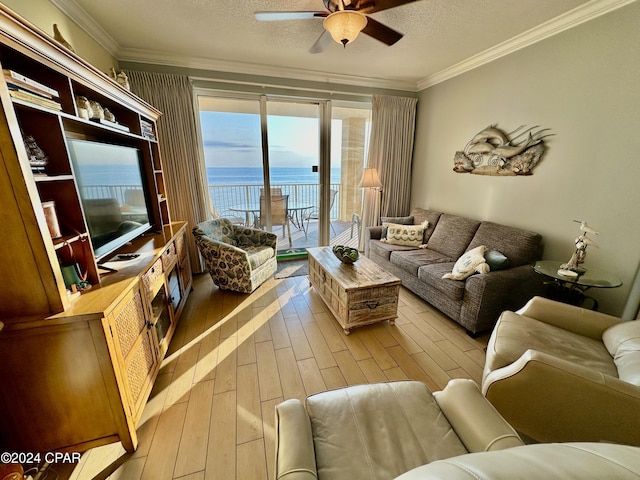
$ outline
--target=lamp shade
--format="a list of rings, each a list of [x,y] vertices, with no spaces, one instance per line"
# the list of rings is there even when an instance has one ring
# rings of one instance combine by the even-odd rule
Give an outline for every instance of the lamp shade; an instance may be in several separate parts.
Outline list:
[[[341,10],[333,13],[326,17],[323,22],[323,26],[331,35],[336,42],[345,46],[355,40],[358,35],[365,27],[367,23],[367,18],[362,14],[358,12],[350,10]]]
[[[382,184],[377,173],[377,169],[372,167],[368,167],[363,169],[363,173],[362,178],[358,186],[362,188],[382,188]]]

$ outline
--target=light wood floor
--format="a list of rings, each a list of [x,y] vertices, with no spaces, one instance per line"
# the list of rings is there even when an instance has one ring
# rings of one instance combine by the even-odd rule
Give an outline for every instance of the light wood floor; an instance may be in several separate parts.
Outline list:
[[[349,385],[410,378],[424,381],[434,390],[441,389],[450,378],[465,377],[480,381],[487,338],[470,339],[461,328],[405,289],[401,289],[399,315],[395,327],[384,323],[356,329],[347,337],[309,284],[306,276],[268,281],[251,295],[224,293],[214,287],[209,275],[197,275],[194,280],[194,287],[138,428],[139,448],[134,454],[126,454],[119,443],[88,451],[69,477],[75,480],[98,479],[260,480],[273,478],[274,456],[274,406],[287,398],[302,398],[313,393]]]

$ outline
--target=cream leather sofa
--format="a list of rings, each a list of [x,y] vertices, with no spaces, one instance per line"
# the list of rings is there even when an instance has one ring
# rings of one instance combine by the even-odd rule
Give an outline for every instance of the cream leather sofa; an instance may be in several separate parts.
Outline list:
[[[518,432],[539,442],[602,441],[640,446],[640,321],[629,321],[539,297],[535,297],[518,312],[504,312],[499,319],[488,343],[482,388],[485,395],[503,416]]]
[[[276,407],[276,425],[277,437],[275,478],[279,480],[354,480],[497,479],[566,479],[639,478],[640,466],[640,448],[604,444],[524,445],[517,434],[485,399],[473,380],[451,380],[442,392],[431,393],[424,383],[411,381],[355,386],[312,395],[303,403],[298,400],[287,400]]]

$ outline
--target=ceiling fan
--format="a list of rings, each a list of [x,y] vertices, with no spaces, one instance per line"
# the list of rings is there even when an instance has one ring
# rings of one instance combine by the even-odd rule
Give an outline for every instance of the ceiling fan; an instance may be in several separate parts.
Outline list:
[[[255,18],[260,21],[296,20],[316,18],[323,18],[324,31],[309,50],[310,53],[321,53],[332,39],[346,47],[349,43],[353,42],[360,32],[376,39],[390,46],[394,44],[402,38],[403,34],[392,29],[368,16],[369,14],[411,3],[418,0],[322,0],[327,11],[263,11],[255,12]]]

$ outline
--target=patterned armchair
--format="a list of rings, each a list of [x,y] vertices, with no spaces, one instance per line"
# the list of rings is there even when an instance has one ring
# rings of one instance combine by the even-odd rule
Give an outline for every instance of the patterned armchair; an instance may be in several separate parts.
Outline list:
[[[257,229],[232,224],[230,220],[224,218],[220,218],[198,224],[193,230],[196,244],[205,262],[214,283],[223,290],[230,290],[249,294],[275,273],[277,265],[276,254],[277,235]]]

